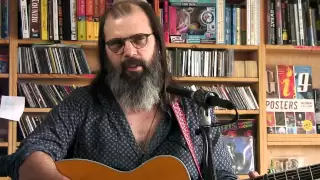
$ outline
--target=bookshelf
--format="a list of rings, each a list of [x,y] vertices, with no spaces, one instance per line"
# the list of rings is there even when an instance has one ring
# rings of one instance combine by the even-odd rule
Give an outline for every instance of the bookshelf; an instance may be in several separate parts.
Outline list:
[[[297,159],[301,158],[303,165],[301,166],[307,166],[315,164],[319,164],[320,158],[315,154],[319,151],[320,145],[319,141],[320,139],[320,134],[267,134],[267,148],[266,157],[267,160],[266,165],[270,164],[270,159],[275,158],[281,157],[288,158],[292,157]],[[268,65],[294,65],[311,66],[312,70],[312,88],[320,88],[320,82],[317,80],[320,76],[319,67],[320,69],[319,61],[320,49],[319,42],[317,46],[299,45],[284,44],[284,45],[265,44],[263,48],[265,52],[264,54],[265,64]],[[304,1],[312,3],[311,7],[315,8],[316,1]],[[266,10],[264,13],[265,23],[267,18]],[[267,9],[266,0],[265,2],[265,10]],[[310,39],[310,33],[304,36],[308,36]],[[267,34],[267,30],[265,36],[265,38]],[[315,18],[318,20],[318,17]]]
[[[211,44],[176,44],[168,43],[166,48],[219,49],[234,49],[236,58],[240,60],[253,60],[258,62],[258,78],[252,78],[218,77],[211,78],[201,77],[176,77],[173,79],[182,84],[196,84],[203,85],[220,84],[249,85],[257,94],[256,98],[259,104],[259,110],[240,110],[239,115],[248,115],[257,119],[257,128],[256,161],[257,171],[262,174],[267,173],[267,169],[269,164],[269,156],[274,155],[280,155],[286,153],[302,154],[307,156],[307,163],[313,163],[320,162],[320,158],[313,158],[320,145],[320,135],[289,135],[267,134],[265,121],[266,117],[265,106],[266,98],[265,70],[267,64],[292,64],[311,65],[313,74],[313,86],[320,89],[320,81],[315,80],[320,74],[320,63],[318,63],[320,47],[293,46],[289,45],[269,45],[265,43],[266,25],[266,0],[261,0],[260,7],[260,30],[260,45],[233,45]],[[9,74],[0,74],[0,79],[8,80],[8,95],[13,96],[17,96],[17,80],[27,82],[39,82],[47,84],[73,84],[84,85],[89,83],[95,77],[92,75],[67,75],[41,74],[17,74],[17,47],[23,45],[29,45],[37,43],[43,43],[47,42],[37,39],[18,39],[18,13],[17,9],[18,5],[18,0],[10,0],[10,36],[8,40],[0,40],[0,45],[9,47]],[[97,43],[94,41],[60,41],[64,44],[74,44],[81,45],[84,50],[88,60],[91,71],[97,70]],[[8,154],[13,153],[19,144],[17,133],[19,129],[17,123],[13,121],[9,121],[8,126],[8,142],[0,142],[0,147],[8,147]],[[26,108],[24,112],[34,114],[48,113],[52,108]],[[231,115],[233,111],[216,110],[215,113],[222,116]],[[239,178],[247,178],[247,175],[240,175]],[[2,180],[8,178],[0,178]]]

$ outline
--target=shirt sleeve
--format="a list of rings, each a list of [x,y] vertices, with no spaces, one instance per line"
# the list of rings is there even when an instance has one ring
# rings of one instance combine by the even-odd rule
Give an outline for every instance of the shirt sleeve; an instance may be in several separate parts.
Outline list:
[[[239,178],[238,177],[235,173],[234,169],[232,167],[232,163],[230,154],[228,153],[226,144],[224,140],[221,136],[221,132],[219,128],[213,128],[212,133],[213,138],[212,147],[213,159],[213,163],[215,167],[217,176],[217,180],[236,180]],[[215,116],[212,109],[210,109],[211,117],[212,117],[212,121],[216,122]]]
[[[18,179],[18,175],[19,167],[28,156],[32,153],[36,151],[41,151],[48,154],[55,160],[60,160],[66,157],[69,149],[72,145],[75,134],[81,117],[81,104],[77,102],[75,95],[71,95],[65,99],[65,100],[55,107],[48,113],[44,119],[31,134],[22,141],[20,146],[15,153],[7,158],[8,163],[7,172],[8,176],[14,179]]]
[[[6,177],[7,175],[7,164],[8,164],[7,162],[8,156],[0,156],[0,177]]]

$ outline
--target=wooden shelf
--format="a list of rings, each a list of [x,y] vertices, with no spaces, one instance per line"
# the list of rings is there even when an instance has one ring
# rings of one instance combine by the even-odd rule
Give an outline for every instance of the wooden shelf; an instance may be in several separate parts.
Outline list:
[[[8,142],[0,142],[0,147],[8,147]]]
[[[259,114],[259,110],[238,110],[238,114],[241,115],[250,115]],[[215,114],[220,115],[230,115],[235,114],[235,111],[233,110],[214,110]]]
[[[90,48],[96,48],[97,46],[97,41],[61,41],[61,44],[79,45],[83,47]],[[21,45],[29,45],[33,44],[50,43],[54,43],[51,41],[46,41],[39,39],[20,39],[19,41],[18,39],[18,44]]]
[[[9,40],[7,39],[0,39],[0,44],[9,44]]]
[[[312,52],[313,53],[320,53],[320,46],[302,46],[284,45],[266,45],[266,52],[281,52],[285,53],[289,52],[293,52],[304,53],[302,52],[308,53]]]
[[[251,51],[258,50],[259,48],[259,46],[251,45],[233,45],[215,44],[189,44],[169,43],[165,45],[167,46],[165,47],[170,48],[184,48],[201,49],[232,49],[240,51]]]
[[[220,82],[227,83],[227,82],[231,83],[235,82],[246,83],[254,83],[259,81],[259,79],[257,78],[243,78],[225,77],[174,77],[174,80],[178,82]],[[62,79],[93,79],[95,76],[95,74],[82,74],[84,75],[78,74],[18,74],[18,78],[21,79],[51,79],[55,78]]]
[[[50,108],[25,108],[24,111],[26,113],[46,113],[50,111],[52,109]],[[238,110],[238,113],[242,115],[244,115],[249,114],[247,115],[254,114],[259,114],[259,110]],[[215,114],[223,115],[234,114],[236,113],[232,110],[214,110]]]
[[[320,144],[320,134],[268,134],[267,137],[267,142],[268,146],[319,146]]]
[[[49,112],[52,108],[25,108],[24,111],[26,113],[45,113]]]
[[[9,78],[9,74],[0,74],[0,78]]]
[[[178,82],[213,82],[232,83],[255,83],[259,81],[259,79],[257,78],[245,78],[227,77],[174,77],[174,80]]]
[[[259,48],[259,46],[251,45],[234,45],[214,44],[185,44],[173,43],[170,43],[166,44],[167,49],[168,48],[190,48],[209,49],[233,49],[241,51],[246,51],[251,50],[251,51],[260,49]],[[84,47],[90,47],[94,48],[97,47],[97,41],[61,41],[62,44],[73,44],[80,45]],[[43,43],[54,43],[51,41],[46,41],[39,39],[22,39],[18,40],[18,42],[19,45],[27,45]]]
[[[62,79],[93,79],[95,76],[95,74],[18,74],[18,78],[21,79],[51,79],[55,78]]]

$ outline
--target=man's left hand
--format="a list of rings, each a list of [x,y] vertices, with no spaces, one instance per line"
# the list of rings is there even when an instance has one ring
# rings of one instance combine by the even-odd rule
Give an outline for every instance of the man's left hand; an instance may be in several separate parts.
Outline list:
[[[259,177],[260,175],[255,171],[253,171],[247,174],[250,176],[248,177],[253,179]],[[242,179],[237,179],[240,180]]]
[[[256,171],[253,171],[248,174],[250,178],[256,178],[260,176]]]

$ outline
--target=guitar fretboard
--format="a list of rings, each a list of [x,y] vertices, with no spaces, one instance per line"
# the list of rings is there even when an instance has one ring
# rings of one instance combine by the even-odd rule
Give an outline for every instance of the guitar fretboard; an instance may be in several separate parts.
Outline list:
[[[246,179],[249,180],[315,180],[320,179],[320,164],[315,164],[317,165],[314,165],[298,168],[294,170],[289,170],[287,171],[270,174],[266,174],[260,177],[252,179]]]

